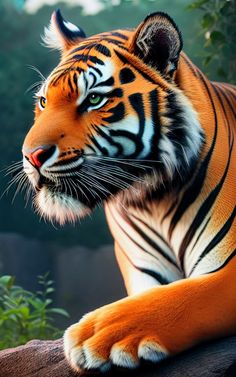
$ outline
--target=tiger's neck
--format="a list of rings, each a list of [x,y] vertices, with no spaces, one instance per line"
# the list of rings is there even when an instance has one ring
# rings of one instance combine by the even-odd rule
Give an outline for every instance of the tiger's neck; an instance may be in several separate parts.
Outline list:
[[[213,95],[212,90],[212,84],[196,65],[195,66],[183,51],[180,56],[178,68],[175,75],[175,82],[179,88],[180,88],[190,101],[197,113],[202,128],[206,137],[212,139],[214,132],[214,117],[212,105],[210,97]]]

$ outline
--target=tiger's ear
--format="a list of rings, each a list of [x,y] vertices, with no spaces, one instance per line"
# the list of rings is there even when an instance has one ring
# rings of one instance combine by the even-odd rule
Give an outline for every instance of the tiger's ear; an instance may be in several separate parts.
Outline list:
[[[53,12],[49,26],[44,28],[44,35],[42,38],[45,46],[54,49],[56,49],[62,52],[62,54],[75,44],[83,40],[86,36],[83,30],[71,23],[64,20],[59,9],[58,11]]]
[[[140,58],[147,64],[159,70],[163,75],[172,76],[177,67],[180,52],[183,46],[181,34],[177,26],[170,16],[162,12],[158,12],[150,15],[138,26],[130,46],[131,52]]]

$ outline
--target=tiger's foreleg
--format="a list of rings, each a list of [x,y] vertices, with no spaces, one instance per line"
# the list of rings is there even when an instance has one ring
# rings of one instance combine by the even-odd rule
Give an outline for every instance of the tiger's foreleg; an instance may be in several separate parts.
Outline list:
[[[141,358],[156,362],[170,355],[174,355],[203,341],[229,335],[236,334],[236,296],[235,292],[236,280],[236,258],[234,258],[219,271],[193,278],[184,279],[165,286],[158,286],[150,289],[143,293],[131,296],[100,308],[84,316],[81,321],[67,329],[64,339],[66,356],[72,367],[77,370],[93,368],[97,368],[103,371],[107,370],[111,364],[132,368],[138,366]]]

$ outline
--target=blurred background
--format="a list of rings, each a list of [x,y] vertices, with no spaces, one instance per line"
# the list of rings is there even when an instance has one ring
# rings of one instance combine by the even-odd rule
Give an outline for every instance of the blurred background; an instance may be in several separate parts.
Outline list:
[[[7,190],[11,176],[5,176],[4,168],[21,159],[21,147],[24,137],[33,122],[33,104],[32,93],[26,91],[38,78],[37,73],[28,66],[36,66],[46,77],[58,61],[60,55],[43,47],[40,40],[44,27],[48,25],[52,11],[60,8],[65,19],[82,27],[88,36],[103,31],[125,27],[134,27],[140,23],[147,14],[158,10],[169,13],[174,19],[183,33],[184,50],[197,65],[213,79],[235,82],[235,1],[225,0],[200,0],[196,1],[184,0],[69,0],[61,2],[54,0],[0,0],[0,23],[1,37],[0,60],[0,146],[1,153],[0,164],[0,235],[0,275],[14,275],[18,284],[28,290],[37,290],[37,276],[50,272],[50,279],[54,280],[55,290],[53,297],[55,305],[66,309],[71,316],[67,319],[57,318],[58,326],[63,327],[79,319],[85,312],[124,296],[125,292],[121,277],[114,259],[112,242],[102,210],[98,210],[92,215],[74,226],[70,225],[62,228],[42,220],[34,213],[30,201],[26,207],[23,193],[17,194],[14,184]]]

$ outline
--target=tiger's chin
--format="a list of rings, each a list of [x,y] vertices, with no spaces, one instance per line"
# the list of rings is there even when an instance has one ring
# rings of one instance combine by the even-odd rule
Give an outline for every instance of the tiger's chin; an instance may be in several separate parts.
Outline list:
[[[60,223],[58,224],[63,225],[66,223],[75,223],[78,219],[82,218],[91,213],[91,209],[78,200],[74,198],[63,193],[57,192],[53,192],[45,186],[40,189],[40,190],[35,197],[35,204],[36,210],[41,216],[50,221]]]

